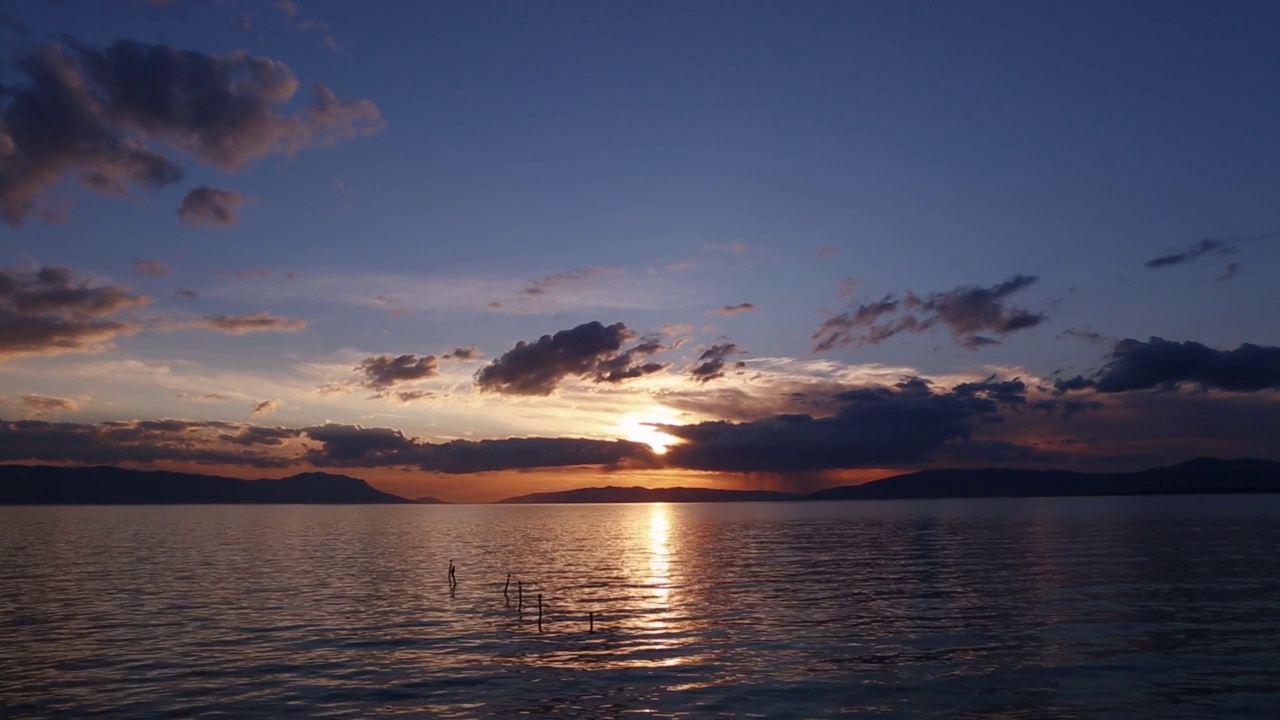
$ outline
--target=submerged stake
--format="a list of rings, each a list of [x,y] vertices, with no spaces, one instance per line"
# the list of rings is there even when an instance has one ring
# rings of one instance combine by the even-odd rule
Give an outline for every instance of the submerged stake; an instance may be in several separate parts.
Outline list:
[[[538,627],[540,633],[542,629],[542,607],[541,594],[537,594],[538,614]]]
[[[589,633],[594,633],[594,613],[589,611]]]

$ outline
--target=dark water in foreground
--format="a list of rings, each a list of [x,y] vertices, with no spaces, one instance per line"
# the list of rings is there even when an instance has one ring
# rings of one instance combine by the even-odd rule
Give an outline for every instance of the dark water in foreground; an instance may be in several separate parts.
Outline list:
[[[247,717],[404,715],[422,717],[761,717],[1148,718],[1275,717],[1280,698],[1280,497],[1238,496],[780,504],[338,507],[277,506],[0,508],[0,717]],[[502,597],[506,572],[524,580],[524,619]],[[445,578],[449,558],[457,560],[459,585],[451,594]],[[544,625],[539,634],[534,597],[544,595]],[[587,633],[587,612],[596,613],[596,633]]]

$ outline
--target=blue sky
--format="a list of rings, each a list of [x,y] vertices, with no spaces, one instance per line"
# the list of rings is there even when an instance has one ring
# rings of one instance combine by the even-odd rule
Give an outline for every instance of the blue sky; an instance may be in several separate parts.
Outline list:
[[[327,423],[396,430],[423,443],[520,437],[629,438],[606,418],[630,414],[641,423],[760,422],[786,405],[767,401],[785,382],[864,384],[912,375],[934,380],[937,391],[990,377],[1051,389],[1053,379],[1123,369],[1115,342],[1155,336],[1227,353],[1246,343],[1274,348],[1280,217],[1280,60],[1273,50],[1280,9],[1274,3],[437,3],[173,2],[1,3],[0,41],[11,61],[54,45],[101,54],[121,40],[227,58],[239,51],[285,64],[299,84],[295,96],[270,108],[285,118],[304,114],[315,82],[377,111],[345,126],[222,166],[182,139],[182,128],[140,130],[117,112],[109,130],[159,152],[185,171],[179,182],[112,195],[77,186],[81,166],[64,165],[36,199],[59,219],[0,223],[4,265],[17,273],[64,265],[95,287],[120,287],[150,299],[111,316],[132,329],[81,347],[26,350],[0,361],[0,417],[84,424],[169,418],[301,428]],[[546,394],[513,396],[475,386],[474,374],[524,341],[591,322],[626,324],[629,344],[660,333],[664,369],[606,388],[585,373],[569,373]],[[366,357],[445,353],[470,346],[485,354],[405,382],[434,396],[411,402],[366,397],[368,378],[352,372]],[[874,343],[855,331],[848,343],[814,353],[821,323],[888,297],[924,324]],[[999,285],[1018,276],[1037,278],[971,312],[1022,310],[1035,319],[1017,328],[929,316],[928,296]],[[1226,416],[1242,401],[1264,414],[1277,406],[1274,384],[1243,391],[1191,371],[1149,386],[1198,403],[1213,395]],[[232,223],[186,222],[175,211],[197,186],[243,194]],[[1079,466],[1085,413],[1067,430],[1037,429],[1042,462]],[[1168,448],[1145,436],[1093,454],[1148,464],[1186,459],[1186,436]],[[732,343],[742,367],[706,381],[687,374],[708,349]],[[297,321],[262,332],[229,334],[200,319],[257,314]],[[832,471],[875,471],[943,462],[936,445],[902,462],[841,460]],[[1190,452],[1264,452],[1275,438],[1248,426],[1252,445],[1190,447]],[[760,400],[757,414],[726,416],[717,398],[736,394]],[[37,88],[38,80],[8,61],[0,80],[12,90]],[[1198,247],[1206,250],[1154,268],[1146,263]],[[140,277],[138,261],[155,261],[168,272]],[[1141,417],[1141,410],[1107,407],[1093,413]],[[669,398],[707,394],[703,409]],[[278,404],[270,416],[248,410],[270,399]],[[370,473],[414,464],[368,462]],[[752,309],[727,316],[717,310],[745,303]],[[412,482],[435,482],[419,463]],[[813,418],[841,410],[814,405]],[[163,75],[128,79],[137,88]]]

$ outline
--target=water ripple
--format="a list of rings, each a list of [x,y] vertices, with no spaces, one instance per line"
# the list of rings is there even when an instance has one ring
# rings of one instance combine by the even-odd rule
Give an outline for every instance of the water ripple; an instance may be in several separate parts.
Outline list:
[[[1271,717],[1280,697],[1280,571],[1272,556],[1280,543],[1280,498],[1226,497],[706,505],[317,507],[102,507],[0,508],[0,717],[187,717],[770,717],[1142,718]],[[460,582],[451,590],[444,570],[453,559]]]

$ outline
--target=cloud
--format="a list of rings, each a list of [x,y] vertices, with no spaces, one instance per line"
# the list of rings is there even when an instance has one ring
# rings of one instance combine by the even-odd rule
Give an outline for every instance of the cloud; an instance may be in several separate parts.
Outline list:
[[[326,49],[335,53],[343,53],[344,49],[338,42],[335,36],[329,35],[322,38],[321,45]]]
[[[546,276],[533,281],[520,292],[520,300],[530,300],[543,297],[564,286],[575,284],[605,275],[613,274],[618,271],[611,268],[588,267],[574,269]]]
[[[252,332],[293,331],[307,328],[306,320],[277,317],[265,312],[257,312],[238,316],[216,315],[204,316],[198,320],[187,323],[185,327],[214,329],[231,335],[240,335]]]
[[[107,319],[112,315],[147,304],[150,300],[123,287],[97,285],[86,279],[78,277],[71,268],[54,266],[32,271],[0,269],[0,358],[24,354],[44,354],[92,350],[114,337],[137,332],[138,325]]]
[[[382,391],[401,383],[417,381],[439,375],[437,359],[434,355],[417,356],[413,354],[404,354],[394,357],[384,355],[365,358],[355,369],[365,378],[360,384],[371,389]]]
[[[1019,275],[992,287],[965,286],[943,293],[931,293],[923,298],[909,294],[904,302],[906,308],[933,314],[933,318],[947,326],[953,335],[960,337],[983,331],[1003,335],[1033,327],[1044,321],[1043,315],[1016,308],[1006,308],[1002,302],[1008,296],[1031,285],[1038,279],[1034,276]]]
[[[485,358],[485,354],[479,349],[475,347],[457,347],[452,351],[441,356],[441,359],[452,359],[465,361]]]
[[[170,272],[169,268],[162,262],[154,260],[144,260],[140,259],[135,261],[135,271],[138,275],[146,277],[159,277],[168,275]]]
[[[406,404],[420,400],[427,399],[435,396],[435,394],[429,391],[417,390],[409,391],[398,391],[394,393],[395,398],[402,404]]]
[[[182,297],[190,299],[199,299],[200,297],[199,293],[194,290],[186,288],[179,288],[173,293],[177,297]]]
[[[127,463],[186,462],[218,466],[246,466],[262,468],[282,468],[297,464],[297,458],[279,455],[279,447],[286,439],[296,437],[299,431],[282,428],[257,428],[249,424],[212,421],[206,422],[164,419],[152,421],[113,421],[96,424],[62,423],[34,420],[12,421],[0,420],[0,462],[43,461],[94,465]]]
[[[731,316],[756,310],[755,304],[745,302],[734,305],[726,305],[715,311],[718,315]]]
[[[983,334],[1002,336],[1037,326],[1046,320],[1045,315],[1005,305],[1007,297],[1037,282],[1035,276],[1018,275],[991,287],[961,286],[945,292],[933,292],[921,297],[909,292],[902,300],[888,294],[880,300],[863,304],[825,320],[811,338],[815,341],[813,352],[820,352],[849,345],[877,344],[903,332],[923,332],[939,325],[946,327],[956,342],[970,348],[997,343],[995,339]]]
[[[42,416],[57,411],[73,411],[78,409],[78,405],[74,400],[66,398],[29,394],[21,397],[19,402],[24,409],[36,416]]]
[[[1280,347],[1243,344],[1233,350],[1218,350],[1193,341],[1178,342],[1152,337],[1146,342],[1126,338],[1116,343],[1109,356],[1109,361],[1095,377],[1095,387],[1099,393],[1116,393],[1134,390],[1153,389],[1169,390],[1184,385],[1194,385],[1203,389],[1245,393],[1280,389]]]
[[[727,358],[744,352],[734,343],[724,343],[711,346],[698,357],[695,365],[689,371],[690,377],[699,382],[704,383],[717,378],[723,377],[729,364]],[[744,366],[743,362],[738,362],[733,365],[739,369]]]
[[[1020,381],[990,381],[963,384],[942,392],[921,378],[907,378],[891,387],[879,386],[842,391],[831,398],[837,409],[831,417],[815,417],[809,414],[785,414],[742,423],[717,421],[686,425],[659,424],[656,429],[685,441],[669,448],[665,461],[672,466],[693,469],[744,472],[791,473],[923,463],[946,444],[968,439],[978,419],[995,416],[1003,406],[1023,403],[1026,386]]]
[[[201,186],[188,192],[177,212],[179,218],[185,225],[196,226],[204,224],[219,225],[231,225],[237,221],[237,210],[252,199],[242,193],[205,186]]]
[[[299,12],[298,6],[291,0],[278,0],[272,5],[286,20],[291,19],[297,16]]]
[[[621,347],[625,341],[635,338],[635,334],[622,323],[605,326],[597,320],[541,337],[534,344],[523,341],[476,373],[476,383],[482,391],[519,395],[550,395],[565,378],[576,377],[598,382],[613,383],[659,371],[665,366],[654,363],[641,363],[640,360],[665,348],[650,338],[624,352]]]
[[[1093,345],[1101,345],[1105,343],[1106,339],[1099,333],[1085,329],[1075,328],[1071,328],[1062,332],[1059,336],[1059,338],[1067,337],[1079,339]]]
[[[1203,239],[1194,245],[1182,251],[1167,255],[1154,258],[1145,263],[1146,268],[1157,269],[1190,262],[1211,253],[1220,255],[1231,254],[1237,251],[1236,245],[1228,240]]]
[[[274,399],[270,399],[256,403],[251,412],[252,415],[268,415],[273,413],[281,406],[281,401]]]
[[[0,214],[15,226],[42,208],[37,202],[64,177],[73,176],[81,185],[107,195],[125,195],[131,187],[161,188],[181,181],[184,169],[156,150],[157,146],[225,170],[237,170],[254,161],[272,155],[291,155],[307,147],[328,145],[380,131],[385,125],[376,106],[368,100],[344,101],[323,85],[313,85],[313,103],[297,114],[284,114],[278,109],[295,95],[300,83],[285,64],[241,50],[221,56],[123,40],[101,50],[68,39],[66,46],[46,45],[19,57],[12,64],[26,84],[8,86],[0,98]]]
[[[409,437],[395,429],[329,424],[304,428],[306,437],[323,444],[304,453],[306,461],[320,467],[373,467],[410,466],[429,472],[456,474],[507,470],[588,465],[617,465],[629,460],[652,462],[651,450],[642,443],[571,438],[515,438],[473,441],[459,440],[436,444]]]
[[[1221,282],[1229,280],[1235,277],[1239,274],[1242,265],[1238,262],[1233,262],[1228,264],[1224,270],[1222,275],[1216,277],[1215,282]]]

